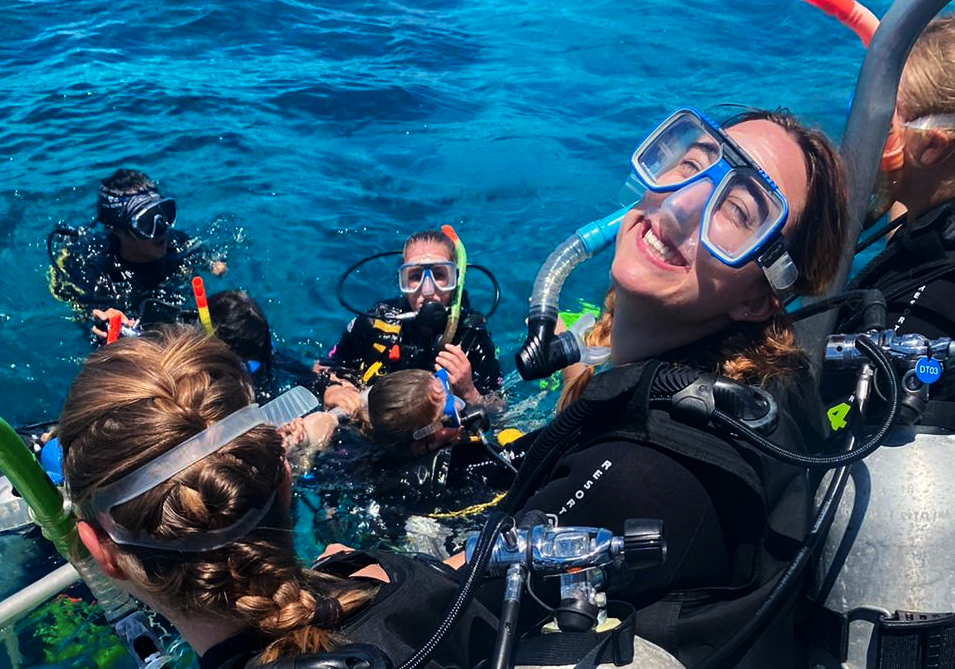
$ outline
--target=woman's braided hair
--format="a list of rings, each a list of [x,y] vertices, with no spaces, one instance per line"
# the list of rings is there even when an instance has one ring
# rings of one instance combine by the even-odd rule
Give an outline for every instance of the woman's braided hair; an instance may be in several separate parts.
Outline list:
[[[74,503],[82,503],[100,487],[124,476],[253,401],[251,382],[239,360],[225,345],[193,328],[167,327],[139,338],[123,339],[92,354],[73,383],[62,412],[59,436],[64,448],[64,474]],[[184,616],[222,616],[247,624],[274,639],[258,660],[268,662],[286,656],[316,652],[328,648],[346,613],[368,600],[372,592],[362,584],[303,569],[294,556],[287,503],[279,494],[258,527],[223,548],[200,552],[181,552],[115,544],[116,563],[135,584]],[[113,519],[134,533],[143,531],[155,538],[171,540],[230,526],[250,510],[260,508],[288,482],[281,437],[272,426],[260,425],[140,496],[113,509]],[[98,532],[102,541],[110,541],[104,532]]]

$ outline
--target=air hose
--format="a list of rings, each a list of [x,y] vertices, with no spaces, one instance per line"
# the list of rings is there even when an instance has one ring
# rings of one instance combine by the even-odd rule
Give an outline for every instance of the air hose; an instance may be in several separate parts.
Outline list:
[[[725,404],[734,405],[733,393],[713,392],[707,412],[696,416],[702,422],[708,420],[726,432],[737,435],[766,455],[787,464],[810,469],[828,469],[846,466],[863,459],[879,447],[895,422],[898,408],[899,387],[897,378],[887,357],[881,349],[864,337],[860,337],[856,345],[883,374],[888,385],[887,394],[897,401],[891,402],[879,429],[859,447],[836,455],[810,455],[792,452],[777,445],[726,410]],[[566,452],[575,445],[573,437],[598,411],[603,401],[581,398],[558,416],[542,430],[528,449],[523,463],[511,487],[499,507],[504,511],[512,514],[519,510],[536,489],[545,475]],[[655,373],[650,392],[649,407],[670,411],[674,408],[673,396],[701,378],[700,371],[688,368],[670,368],[661,365]],[[720,382],[731,386],[736,383],[721,377],[717,384],[712,384],[711,393]]]
[[[784,463],[810,469],[829,469],[846,466],[864,459],[881,445],[889,431],[895,423],[899,401],[899,384],[890,362],[883,351],[865,337],[859,337],[856,345],[875,365],[883,374],[888,386],[887,396],[895,399],[890,404],[882,423],[873,435],[859,447],[836,455],[809,455],[792,452],[778,446],[738,419],[721,408],[714,408],[709,418],[715,426],[729,433],[736,434],[766,455]],[[670,409],[671,404],[670,400],[650,398],[650,408]]]
[[[479,536],[473,556],[465,568],[466,574],[455,598],[432,637],[406,661],[397,669],[419,669],[427,663],[434,652],[458,623],[463,613],[473,600],[475,592],[483,577],[492,556],[497,537],[508,523],[514,522],[507,514],[497,511],[491,513]]]

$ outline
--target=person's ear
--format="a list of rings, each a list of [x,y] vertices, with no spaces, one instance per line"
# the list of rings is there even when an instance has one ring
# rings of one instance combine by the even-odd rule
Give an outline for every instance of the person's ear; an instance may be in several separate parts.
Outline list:
[[[118,580],[127,580],[125,573],[117,563],[112,548],[112,544],[105,540],[101,539],[96,530],[86,521],[81,520],[76,523],[79,538],[102,571],[111,578]]]
[[[767,320],[774,314],[781,310],[782,306],[779,300],[769,287],[765,286],[756,296],[750,298],[731,308],[729,312],[730,318],[735,321],[762,322]]]
[[[908,143],[909,151],[912,155],[914,162],[925,167],[934,167],[951,157],[955,148],[955,138],[947,131],[935,128],[919,132],[919,141]]]

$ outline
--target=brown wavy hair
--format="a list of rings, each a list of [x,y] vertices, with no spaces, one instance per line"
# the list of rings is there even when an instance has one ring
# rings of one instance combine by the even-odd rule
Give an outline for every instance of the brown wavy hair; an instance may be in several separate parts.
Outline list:
[[[778,109],[773,111],[753,110],[735,116],[723,126],[730,127],[746,121],[767,120],[783,128],[801,148],[804,156],[807,181],[806,205],[800,216],[787,225],[785,233],[788,250],[800,274],[792,290],[799,296],[820,295],[834,278],[846,251],[849,225],[846,178],[842,162],[834,147],[822,132],[803,126],[788,110]],[[808,374],[810,367],[804,351],[797,345],[792,321],[785,312],[779,312],[763,323],[738,322],[728,328],[707,366],[721,374],[741,382],[762,385],[774,379],[785,380]],[[612,287],[606,296],[601,316],[586,340],[590,346],[609,346],[614,303]],[[595,372],[591,366],[564,387],[556,409],[560,412],[578,398]]]
[[[98,488],[122,477],[253,401],[251,382],[239,359],[218,339],[208,337],[196,328],[166,327],[139,338],[123,339],[94,353],[73,382],[59,423],[59,438],[64,448],[63,471],[74,504],[82,505]],[[113,544],[118,565],[132,581],[173,609],[192,616],[220,616],[244,622],[273,640],[258,659],[267,663],[278,658],[322,651],[333,643],[333,632],[348,613],[369,600],[373,593],[366,585],[304,569],[295,559],[287,504],[278,497],[257,528],[223,548],[200,552],[181,552]],[[284,485],[287,474],[281,438],[274,427],[260,425],[140,496],[112,509],[114,519],[135,534],[140,531],[162,540],[171,540],[230,526],[250,510],[259,507]],[[112,543],[105,531],[96,530],[101,541]]]

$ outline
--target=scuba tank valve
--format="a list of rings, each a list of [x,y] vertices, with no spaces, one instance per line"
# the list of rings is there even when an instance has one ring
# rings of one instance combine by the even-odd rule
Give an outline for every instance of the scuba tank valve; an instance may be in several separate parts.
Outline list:
[[[899,335],[890,329],[872,330],[866,333],[828,336],[824,362],[837,369],[858,368],[866,364],[868,360],[858,349],[859,341],[863,339],[882,350],[887,358],[892,361],[901,376],[901,389],[902,395],[899,405],[899,424],[912,425],[919,421],[928,404],[931,384],[939,380],[946,369],[946,364],[955,357],[955,341],[948,337],[929,339],[921,334],[913,333]]]

